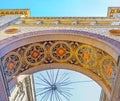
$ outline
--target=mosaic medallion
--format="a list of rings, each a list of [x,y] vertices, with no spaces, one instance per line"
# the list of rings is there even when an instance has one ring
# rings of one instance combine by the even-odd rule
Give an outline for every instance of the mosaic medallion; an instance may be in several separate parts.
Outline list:
[[[96,65],[97,61],[96,62],[97,58],[96,52],[93,47],[87,45],[83,45],[79,47],[78,48],[76,52],[76,57],[77,59],[83,67],[90,68]]]
[[[4,72],[7,77],[9,77],[15,74],[16,72],[17,74],[17,72],[21,66],[21,58],[19,54],[15,52],[10,52],[10,53],[6,55],[3,59],[2,64],[3,62]]]
[[[67,43],[65,42],[56,42],[51,48],[52,57],[57,61],[62,62],[66,61],[70,58],[72,54],[71,55],[71,50]]]
[[[18,32],[20,30],[17,28],[12,28],[5,30],[5,33],[8,34],[14,34]]]
[[[110,81],[114,78],[116,73],[115,72],[116,67],[117,67],[115,62],[110,56],[106,56],[105,58],[104,56],[100,63],[100,68],[102,76],[106,79]]]
[[[25,59],[28,64],[32,65],[36,65],[42,62],[45,57],[45,51],[42,45],[37,43],[35,44],[33,44],[28,47],[25,53]]]
[[[78,42],[66,41],[57,41],[51,40],[53,41],[46,41],[38,42],[31,44],[27,44],[29,45],[22,46],[5,55],[2,59],[2,61],[4,68],[4,72],[8,79],[9,80],[11,79],[13,75],[18,75],[23,72],[30,69],[30,68],[44,64],[50,64],[52,65],[54,63],[63,63],[75,65],[90,71],[92,73],[101,78],[105,84],[109,85],[111,88],[112,81],[115,76],[116,64],[115,60],[108,54],[102,50],[99,49],[83,43]],[[74,70],[72,67],[70,68]]]

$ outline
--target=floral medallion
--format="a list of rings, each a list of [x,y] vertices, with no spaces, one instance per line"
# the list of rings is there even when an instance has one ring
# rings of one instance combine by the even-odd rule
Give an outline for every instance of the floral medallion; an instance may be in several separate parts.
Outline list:
[[[88,68],[90,68],[96,65],[97,61],[96,62],[97,58],[96,52],[93,47],[87,45],[83,45],[79,47],[78,48],[76,52],[76,57],[77,59],[83,67]]]
[[[21,58],[19,54],[15,52],[11,52],[8,54],[4,57],[3,56],[2,64],[3,62],[4,72],[5,74],[8,78],[12,76],[16,73],[17,73],[17,72],[21,66]]]
[[[67,43],[65,42],[63,42],[59,41],[61,42],[56,42],[51,48],[52,57],[57,61],[62,62],[66,61],[71,58],[72,55],[71,50]]]
[[[35,44],[33,44],[29,46],[25,52],[25,59],[27,63],[31,65],[35,65],[39,64],[44,60],[45,56],[45,51],[42,45],[37,43]]]
[[[104,56],[100,63],[100,65],[101,75],[106,79],[111,82],[112,79],[114,79],[116,72],[117,71],[115,71],[117,66],[116,65],[115,61],[109,56],[105,56],[105,58]]]

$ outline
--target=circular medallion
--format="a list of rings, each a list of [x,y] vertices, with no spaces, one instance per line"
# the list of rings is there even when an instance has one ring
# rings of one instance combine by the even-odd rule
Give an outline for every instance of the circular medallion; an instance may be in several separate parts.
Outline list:
[[[8,34],[14,34],[18,32],[20,30],[17,28],[12,28],[5,30],[5,33]]]
[[[19,71],[20,66],[21,68],[21,58],[19,54],[15,52],[12,52],[8,53],[4,58],[3,56],[2,64],[3,62],[4,72],[7,77],[9,77],[17,73],[17,71]]]
[[[38,65],[39,64],[44,60],[45,56],[45,51],[42,45],[37,43],[35,44],[33,44],[29,46],[25,52],[25,58],[26,62],[30,65]]]
[[[71,53],[71,49],[67,43],[65,42],[63,42],[59,41],[61,42],[56,42],[51,48],[52,57],[57,61],[59,62],[63,62],[66,61],[71,58],[72,54]]]
[[[117,64],[115,62],[110,56],[107,56],[103,57],[103,58],[100,63],[100,65],[101,75],[107,80],[111,82],[111,80],[115,77]]]
[[[97,61],[97,57],[96,52],[93,47],[87,45],[83,45],[79,47],[78,48],[76,52],[76,57],[77,59],[83,67],[87,68],[91,68],[96,65]]]

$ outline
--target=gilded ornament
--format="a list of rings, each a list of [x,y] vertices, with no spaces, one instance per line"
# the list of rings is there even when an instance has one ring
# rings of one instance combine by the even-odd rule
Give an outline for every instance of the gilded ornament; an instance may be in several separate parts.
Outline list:
[[[3,63],[4,71],[5,75],[9,78],[16,74],[19,70],[19,68],[20,68],[22,64],[21,60],[21,56],[16,52],[12,52],[8,53],[4,58],[3,56],[2,65]]]
[[[59,42],[55,42],[55,44],[53,44],[50,50],[52,54],[51,55],[53,58],[54,59],[59,62],[64,62],[71,58],[72,54],[72,52],[70,51],[72,51],[70,47],[67,43],[62,41],[57,41]]]
[[[6,32],[4,33],[9,34],[14,34],[18,32],[20,30],[17,28],[10,28],[4,31]]]
[[[87,68],[91,68],[97,64],[97,60],[96,62],[97,58],[97,55],[95,50],[92,46],[86,45],[83,45],[79,46],[76,52],[76,57],[77,59],[83,67]]]
[[[25,61],[30,65],[38,65],[39,64],[44,60],[45,56],[45,50],[43,46],[41,44],[37,43],[35,44],[33,44],[28,47],[25,52],[24,57],[25,57]]]
[[[109,56],[105,56],[101,59],[103,60],[100,60],[100,70],[101,74],[105,80],[110,81],[108,82],[112,83],[112,81],[115,77],[116,71],[116,66],[117,68],[116,62],[112,59],[113,58]]]
[[[120,36],[120,30],[118,29],[119,30],[116,29],[112,29],[114,30],[109,30],[110,34],[111,35],[116,36]]]

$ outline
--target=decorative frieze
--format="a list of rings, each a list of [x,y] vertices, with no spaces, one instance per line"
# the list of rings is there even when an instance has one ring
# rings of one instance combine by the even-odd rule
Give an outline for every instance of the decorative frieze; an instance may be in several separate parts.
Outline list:
[[[30,17],[30,10],[28,9],[12,9],[14,10],[10,9],[4,9],[0,10],[0,16],[13,15],[21,15],[23,17]]]
[[[108,10],[108,17],[113,18],[117,17],[116,16],[116,14],[120,14],[120,7],[109,7]]]
[[[102,79],[105,83],[105,84],[111,88],[111,86],[114,81],[113,82],[116,72],[116,63],[114,59],[109,55],[105,52],[99,49],[89,45],[83,43],[71,41],[56,41],[53,40],[49,41],[44,41],[31,44],[20,47],[5,55],[2,59],[3,66],[4,68],[4,72],[8,80],[9,80],[14,76],[19,75],[19,73],[21,73],[31,68],[33,68],[37,66],[45,64],[60,63],[65,63],[75,65],[80,67],[78,68],[83,68],[88,70],[94,74]]]

